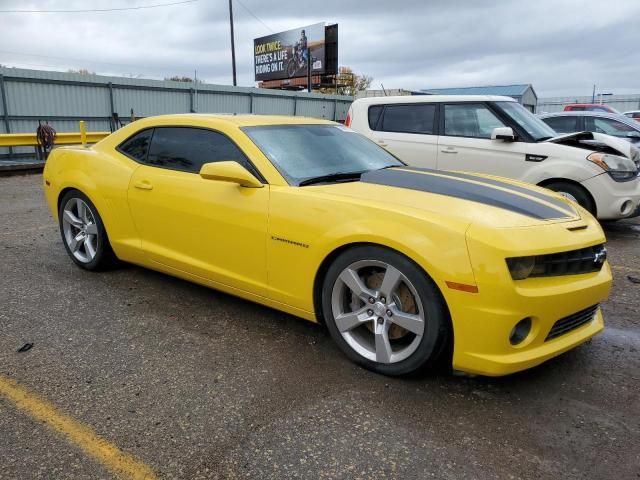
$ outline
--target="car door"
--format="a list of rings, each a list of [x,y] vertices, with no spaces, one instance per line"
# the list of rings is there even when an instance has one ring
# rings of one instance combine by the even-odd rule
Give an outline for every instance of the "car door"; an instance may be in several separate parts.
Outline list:
[[[633,143],[640,140],[640,131],[633,127],[617,120],[609,118],[593,116],[587,116],[585,119],[585,130],[593,132],[602,133],[627,140]]]
[[[369,107],[369,123],[372,131],[371,138],[384,148],[408,164],[420,167],[431,168],[436,168],[437,156],[437,146],[436,117],[437,105],[433,103],[412,103],[408,104],[390,104],[385,106],[379,105]]]
[[[224,134],[206,129],[182,127],[155,127],[146,160],[133,174],[129,188],[128,201],[143,251],[150,261],[246,291],[261,295],[266,291],[266,241],[269,195],[269,188],[244,188],[234,183],[203,179],[198,172],[204,163],[233,160],[252,170],[252,166],[241,150]]]
[[[526,142],[517,141],[491,140],[491,134],[494,128],[507,126],[485,103],[448,103],[441,106],[441,134],[438,139],[437,168],[443,170],[459,170],[497,175],[514,178],[521,178],[524,174],[527,167],[525,163],[526,157]]]

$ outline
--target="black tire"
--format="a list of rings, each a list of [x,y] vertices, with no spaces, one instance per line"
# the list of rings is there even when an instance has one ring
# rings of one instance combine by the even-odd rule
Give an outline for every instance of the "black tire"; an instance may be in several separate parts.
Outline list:
[[[560,182],[554,182],[544,185],[544,187],[561,194],[565,193],[575,198],[578,204],[595,216],[596,214],[596,208],[593,200],[588,192],[581,186],[568,182],[558,181]]]
[[[332,337],[342,352],[355,363],[375,372],[390,376],[400,376],[442,366],[438,361],[447,348],[451,337],[451,330],[448,309],[438,288],[430,277],[410,259],[390,249],[378,246],[358,246],[341,253],[330,266],[324,279],[322,287],[322,303],[324,319]],[[366,358],[349,345],[337,327],[332,306],[332,294],[339,276],[349,266],[362,261],[377,261],[385,263],[400,271],[411,283],[421,302],[424,315],[424,332],[420,339],[416,339],[417,347],[407,358],[393,363],[383,363]]]
[[[287,75],[289,78],[293,77],[296,73],[298,68],[297,66],[297,62],[295,58],[293,58],[288,62],[286,70],[287,70]]]
[[[91,271],[99,271],[108,269],[112,267],[117,263],[117,259],[111,247],[104,225],[96,207],[86,195],[77,190],[70,190],[64,194],[59,203],[59,226],[63,244],[69,256],[75,264],[84,269]],[[95,254],[91,260],[87,261],[83,261],[76,257],[72,251],[65,235],[63,218],[65,206],[66,206],[77,199],[81,200],[87,207],[94,221],[97,228],[97,232],[95,236],[96,241]]]

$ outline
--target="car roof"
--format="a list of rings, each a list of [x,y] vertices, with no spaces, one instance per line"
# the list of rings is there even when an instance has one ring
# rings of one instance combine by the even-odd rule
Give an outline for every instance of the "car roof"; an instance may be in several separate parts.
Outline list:
[[[615,120],[633,127],[637,129],[637,122],[634,120],[621,114],[599,111],[561,111],[563,112],[544,113],[537,115],[542,119],[547,118],[571,116],[578,116],[606,118]]]
[[[164,125],[172,123],[188,125],[190,121],[200,124],[205,123],[209,120],[218,123],[222,122],[240,127],[249,126],[284,125],[290,124],[294,125],[303,124],[332,124],[336,123],[328,120],[299,116],[273,115],[243,114],[239,115],[233,114],[217,114],[192,113],[188,114],[172,114],[147,117],[139,122],[152,124],[156,122]]]
[[[623,112],[623,115],[630,114],[640,113],[640,110],[629,110],[631,111],[627,111]]]
[[[590,106],[588,107],[595,106],[606,106],[602,104],[592,103],[569,103],[571,104],[566,104],[565,107],[574,106]]]
[[[391,96],[369,97],[361,98],[354,101],[354,104],[364,104],[368,105],[375,104],[412,103],[452,102],[472,102],[495,101],[504,101],[517,102],[513,97],[489,95],[407,95],[405,96]]]

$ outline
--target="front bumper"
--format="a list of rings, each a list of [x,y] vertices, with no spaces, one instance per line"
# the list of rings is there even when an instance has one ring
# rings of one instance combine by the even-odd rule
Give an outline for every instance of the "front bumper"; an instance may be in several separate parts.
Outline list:
[[[615,182],[607,173],[603,173],[586,180],[581,183],[591,194],[596,204],[598,218],[602,220],[610,220],[626,218],[632,216],[640,207],[640,177],[630,181],[624,182]]]
[[[454,339],[453,368],[467,372],[491,376],[505,375],[533,367],[588,340],[604,328],[602,313],[599,308],[591,321],[550,340],[545,339],[556,321],[599,303],[608,297],[611,286],[611,271],[607,262],[599,272],[552,277],[542,277],[516,281],[511,278],[505,260],[515,252],[519,255],[542,254],[576,249],[605,242],[602,231],[593,218],[589,218],[585,229],[570,231],[566,227],[583,221],[516,229],[493,230],[471,227],[468,232],[467,241],[478,289],[476,294],[448,291],[447,300],[453,321]],[[524,318],[530,318],[532,323],[531,331],[521,343],[515,346],[510,343],[509,336],[515,325]]]

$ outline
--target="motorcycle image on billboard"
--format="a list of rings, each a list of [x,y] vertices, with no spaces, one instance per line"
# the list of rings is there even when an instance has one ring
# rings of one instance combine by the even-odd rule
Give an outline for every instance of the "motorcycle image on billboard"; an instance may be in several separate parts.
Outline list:
[[[307,72],[307,62],[311,61],[312,74],[325,74],[325,27],[323,23],[316,24],[263,37],[254,40],[255,81],[275,80],[306,76]]]

